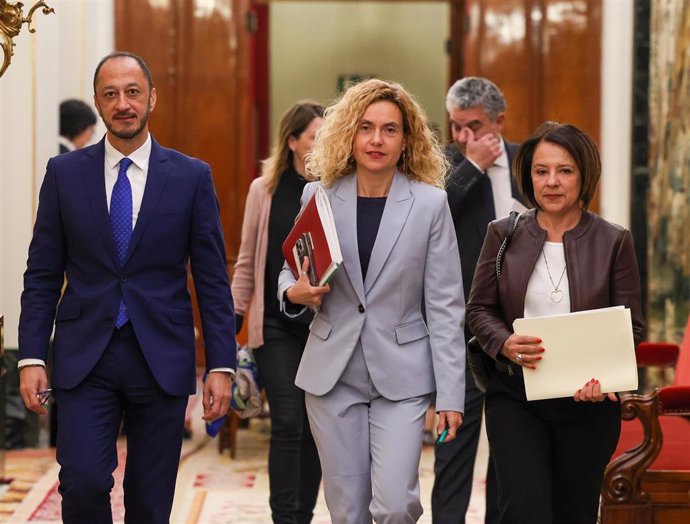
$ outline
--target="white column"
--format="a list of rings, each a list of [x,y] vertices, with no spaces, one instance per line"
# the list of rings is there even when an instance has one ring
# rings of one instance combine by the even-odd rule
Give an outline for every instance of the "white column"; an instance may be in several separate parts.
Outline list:
[[[32,191],[34,180],[33,168],[34,162],[35,141],[33,116],[34,112],[35,58],[34,48],[36,36],[28,33],[25,28],[14,40],[16,45],[11,64],[0,79],[3,95],[0,101],[0,119],[2,130],[2,139],[0,143],[0,211],[2,226],[0,233],[0,294],[2,311],[5,317],[5,348],[17,348],[17,328],[22,280],[33,219],[33,196]]]
[[[602,12],[602,39],[601,134],[602,177],[600,183],[600,207],[602,216],[606,219],[628,228],[630,228],[631,177],[632,91],[634,6],[632,0],[604,0]]]
[[[92,77],[97,62],[114,48],[114,0],[61,0],[48,3],[57,11],[53,14],[43,15],[39,9],[34,16],[35,34],[29,34],[26,24],[15,40],[15,51],[10,67],[0,79],[0,312],[5,315],[5,347],[17,349],[17,328],[20,309],[20,297],[23,286],[22,280],[38,199],[38,193],[48,159],[57,153],[58,119],[58,105],[65,98],[80,98],[92,104]],[[101,127],[96,135],[99,139],[105,129]]]

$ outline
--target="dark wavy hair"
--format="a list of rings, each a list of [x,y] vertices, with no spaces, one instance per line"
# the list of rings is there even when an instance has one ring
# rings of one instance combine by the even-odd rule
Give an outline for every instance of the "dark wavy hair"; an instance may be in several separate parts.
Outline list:
[[[571,155],[579,170],[581,177],[581,186],[579,198],[583,208],[587,209],[593,198],[601,173],[601,162],[599,150],[594,141],[584,132],[573,125],[547,121],[540,125],[536,130],[533,135],[521,144],[513,160],[513,169],[515,180],[526,200],[534,207],[541,209],[535,197],[531,174],[532,163],[535,150],[541,142],[549,142],[562,147]]]

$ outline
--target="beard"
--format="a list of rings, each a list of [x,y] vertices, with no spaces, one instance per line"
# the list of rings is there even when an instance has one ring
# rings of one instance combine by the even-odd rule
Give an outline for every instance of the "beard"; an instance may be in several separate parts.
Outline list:
[[[104,119],[104,123],[108,131],[113,135],[121,139],[129,139],[133,138],[142,132],[146,128],[151,110],[148,108],[139,121],[139,125],[132,128],[116,129],[114,125],[115,119],[108,121]]]

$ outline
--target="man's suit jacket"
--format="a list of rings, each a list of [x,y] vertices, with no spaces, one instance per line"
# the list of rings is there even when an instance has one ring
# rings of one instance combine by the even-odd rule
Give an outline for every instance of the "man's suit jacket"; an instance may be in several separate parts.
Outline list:
[[[36,358],[46,360],[51,332],[55,323],[52,383],[54,387],[70,389],[79,384],[95,366],[113,333],[120,297],[124,298],[137,339],[155,379],[166,392],[175,396],[195,393],[195,348],[192,306],[187,284],[187,264],[191,264],[203,327],[207,368],[234,367],[236,362],[233,305],[226,268],[226,259],[218,206],[209,165],[160,146],[153,140],[144,195],[124,266],[120,266],[112,233],[106,199],[104,169],[104,142],[53,158],[49,162],[40,194],[39,206],[25,274],[19,330],[19,359]],[[61,296],[64,277],[67,285]]]
[[[335,182],[328,191],[343,257],[343,265],[337,270],[331,283],[332,290],[324,296],[320,310],[310,325],[310,335],[297,373],[296,384],[311,394],[324,395],[332,389],[343,372],[357,344],[361,342],[371,379],[379,392],[391,401],[421,396],[437,390],[436,410],[463,411],[465,390],[464,305],[459,255],[445,192],[430,185],[413,181],[396,172],[389,192],[365,279],[362,277],[357,240],[357,181],[355,175],[348,175]],[[279,298],[296,280],[286,265],[279,280]],[[306,203],[315,191],[318,182],[305,186],[302,202]]]
[[[446,181],[446,189],[453,222],[456,231],[461,261],[465,300],[469,295],[476,265],[479,257],[489,223],[496,218],[491,182],[489,178],[471,162],[462,156],[455,144],[451,143],[445,149],[446,155],[452,166],[450,174]],[[512,176],[512,160],[519,146],[504,141],[510,167],[512,196],[520,202],[524,201]]]

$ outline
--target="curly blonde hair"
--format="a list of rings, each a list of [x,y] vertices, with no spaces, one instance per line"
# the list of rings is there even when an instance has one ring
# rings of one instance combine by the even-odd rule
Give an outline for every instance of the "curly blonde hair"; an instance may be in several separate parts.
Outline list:
[[[354,172],[356,168],[353,152],[353,145],[359,122],[367,108],[373,103],[381,101],[391,101],[401,110],[406,147],[398,162],[398,169],[409,178],[443,188],[448,165],[437,139],[429,126],[424,111],[409,93],[400,84],[387,82],[377,79],[370,79],[350,87],[339,100],[325,110],[324,123],[318,132],[311,154],[307,157],[306,170],[311,177],[319,178],[325,187],[329,187],[338,179]]]
[[[294,154],[289,147],[289,141],[290,137],[298,138],[311,123],[314,119],[323,117],[324,107],[316,102],[307,100],[297,102],[282,115],[279,125],[279,129],[274,141],[270,156],[262,162],[262,175],[265,179],[269,193],[274,194],[283,173],[293,164]]]

